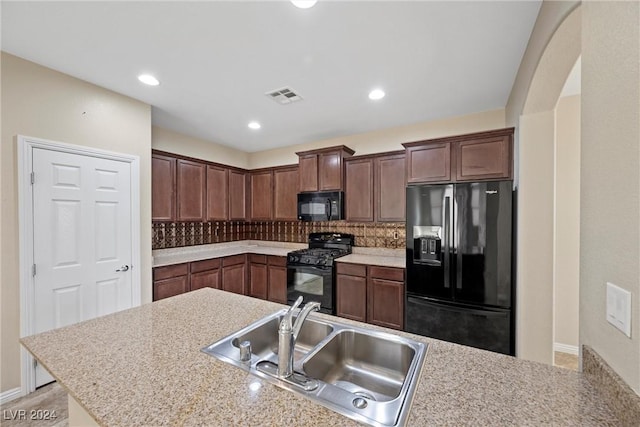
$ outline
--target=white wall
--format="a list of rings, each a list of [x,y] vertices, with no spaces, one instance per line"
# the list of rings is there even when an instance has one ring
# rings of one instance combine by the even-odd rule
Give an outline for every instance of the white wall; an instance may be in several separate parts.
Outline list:
[[[151,301],[151,175],[150,167],[151,135],[151,109],[148,105],[8,54],[3,52],[1,58],[1,120],[2,124],[1,143],[1,221],[2,249],[0,286],[1,294],[1,332],[0,393],[20,386],[20,351],[19,336],[20,314],[18,256],[18,210],[16,138],[18,134],[140,156],[141,272],[142,293],[141,298],[143,303]]]
[[[580,317],[580,343],[589,345],[606,360],[631,388],[640,394],[640,62],[640,2],[583,2],[581,136]],[[608,323],[605,318],[605,284],[608,280],[632,293],[632,338],[627,337]]]
[[[560,98],[556,110],[555,167],[555,213],[554,286],[554,344],[578,348],[579,320],[578,312],[579,302],[579,257],[580,235],[580,106],[581,98],[579,94]],[[565,351],[570,349],[565,347]]]

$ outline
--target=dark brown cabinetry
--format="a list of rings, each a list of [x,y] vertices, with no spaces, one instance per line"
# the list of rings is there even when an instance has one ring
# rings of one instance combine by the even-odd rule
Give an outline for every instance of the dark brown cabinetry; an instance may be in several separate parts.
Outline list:
[[[233,292],[239,294],[247,295],[247,274],[246,255],[242,254],[243,255],[237,255],[226,257],[222,259],[222,289],[226,291]]]
[[[296,153],[299,157],[299,192],[327,191],[344,191],[344,173],[343,160],[353,155],[354,151],[345,146],[336,146],[327,148]]]
[[[250,272],[249,277],[249,295],[255,297],[281,303],[286,304],[287,300],[287,286],[286,257],[272,256],[254,254],[250,254],[249,257]]]
[[[249,268],[249,295],[258,298],[267,299],[268,268],[266,255],[249,254],[250,263]]]
[[[273,206],[272,199],[273,195],[272,191],[273,179],[273,173],[270,169],[266,171],[252,172],[250,178],[251,179],[250,186],[250,216],[251,220],[271,220],[273,216]]]
[[[347,221],[374,221],[374,160],[371,158],[358,159],[352,158],[345,161],[345,176],[346,180],[345,189],[345,215]]]
[[[513,156],[512,151],[514,127],[497,130],[402,144],[406,149],[406,170],[408,183],[470,181],[500,179],[510,179],[512,175]]]
[[[358,321],[366,322],[367,310],[367,291],[366,266],[343,263],[337,263],[336,268],[336,315]]]
[[[190,290],[195,290],[207,287],[218,289],[220,289],[220,277],[221,273],[220,266],[220,259],[218,258],[192,262],[190,264]]]
[[[391,328],[402,330],[404,325],[404,270],[396,268],[368,266],[367,291],[367,321],[370,323]]]
[[[286,167],[274,169],[273,174],[273,181],[274,207],[273,211],[275,220],[283,220],[292,221],[297,219],[297,199],[299,175],[297,166]]]
[[[246,219],[246,209],[247,199],[246,195],[247,179],[247,175],[245,172],[236,170],[229,170],[229,220],[242,220]]]
[[[404,170],[405,164],[403,151],[384,154],[349,158],[345,160],[345,167],[346,189],[345,193],[346,205],[346,220],[351,221],[405,221],[405,215],[405,180]]]
[[[177,159],[177,220],[182,221],[203,221],[205,216],[206,176],[206,165],[188,160]]]
[[[170,297],[181,294],[190,290],[189,281],[189,265],[185,263],[183,264],[179,264],[155,268],[153,271],[153,299],[154,301]]]
[[[336,287],[337,315],[342,317],[396,329],[402,330],[404,323],[404,269],[343,263],[337,262]]]
[[[206,219],[209,221],[223,221],[229,219],[229,170],[225,168],[216,166],[208,165],[206,171]]]
[[[152,156],[152,221],[173,221],[176,217],[175,195],[176,179],[176,159],[172,157],[154,153]]]
[[[268,266],[268,287],[267,298],[268,300],[284,304],[287,304],[287,280],[286,257],[274,256],[267,256]]]

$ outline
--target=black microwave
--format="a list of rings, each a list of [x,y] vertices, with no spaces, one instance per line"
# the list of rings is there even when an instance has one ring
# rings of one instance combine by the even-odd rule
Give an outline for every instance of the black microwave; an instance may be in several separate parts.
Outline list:
[[[344,219],[344,207],[343,203],[344,193],[339,190],[334,192],[322,192],[298,193],[298,201],[297,205],[298,219],[304,221],[325,221],[340,220]]]

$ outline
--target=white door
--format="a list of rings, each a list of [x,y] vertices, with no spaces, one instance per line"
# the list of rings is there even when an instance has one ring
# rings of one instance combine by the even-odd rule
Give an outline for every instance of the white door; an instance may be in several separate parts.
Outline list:
[[[34,333],[38,333],[128,308],[133,305],[131,265],[132,254],[131,243],[131,165],[125,162],[43,149],[33,148],[33,223],[35,276],[34,281]],[[36,387],[53,381],[52,377],[39,365],[36,369]]]

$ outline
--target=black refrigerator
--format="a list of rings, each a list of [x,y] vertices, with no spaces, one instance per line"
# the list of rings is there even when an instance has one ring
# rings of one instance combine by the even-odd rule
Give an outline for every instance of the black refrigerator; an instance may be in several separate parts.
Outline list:
[[[411,185],[407,187],[406,256],[407,282],[405,327],[408,332],[515,356],[515,331],[513,271],[512,206],[512,180],[434,185]]]

